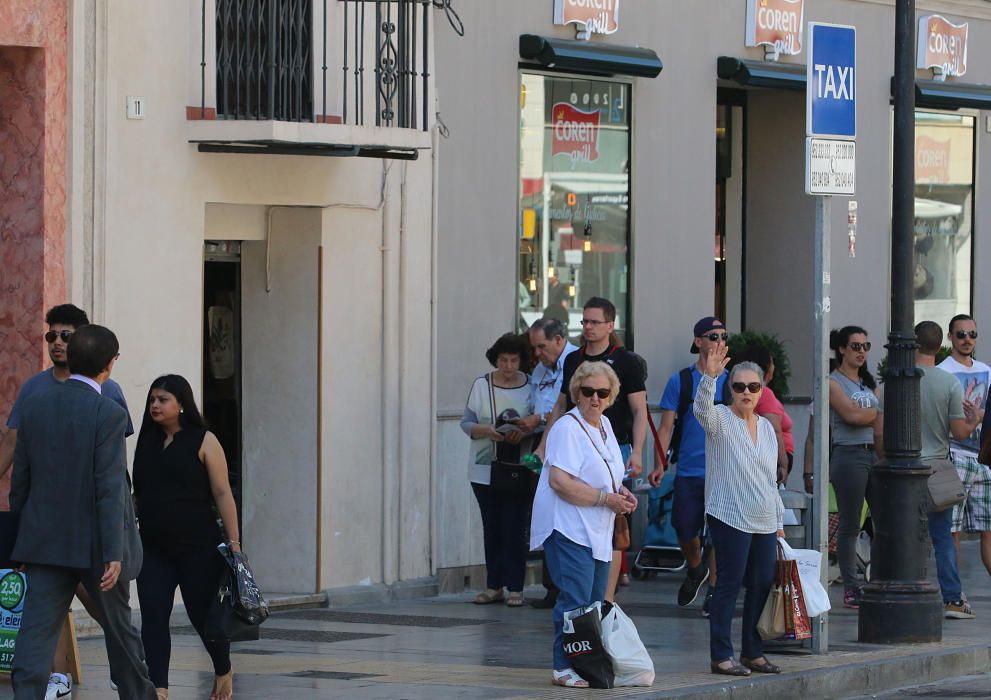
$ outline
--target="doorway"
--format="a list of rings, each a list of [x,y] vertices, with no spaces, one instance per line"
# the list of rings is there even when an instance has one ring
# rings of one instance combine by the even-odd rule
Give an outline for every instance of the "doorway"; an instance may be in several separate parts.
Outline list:
[[[743,282],[743,271],[745,267],[744,205],[745,199],[744,135],[745,103],[745,91],[719,88],[716,115],[716,153],[714,271],[714,315],[724,321],[727,327],[737,332],[744,329],[745,288]]]
[[[224,450],[228,466],[230,484],[237,508],[239,526],[242,515],[242,436],[241,305],[241,241],[206,241],[204,248],[203,344],[203,415],[211,431],[216,435]]]

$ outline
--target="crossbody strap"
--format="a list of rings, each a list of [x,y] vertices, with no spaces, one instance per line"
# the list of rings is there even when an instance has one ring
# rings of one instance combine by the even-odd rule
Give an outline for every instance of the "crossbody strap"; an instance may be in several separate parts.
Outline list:
[[[485,376],[489,388],[490,408],[490,417],[493,428],[496,426],[496,409],[494,385],[494,373]],[[492,439],[493,449],[493,458],[494,458],[496,447],[496,441]]]
[[[605,464],[608,471],[614,492],[618,494],[618,489],[614,478],[613,477],[609,461],[599,448],[595,442],[591,435],[579,419],[573,414],[569,412],[566,415],[572,418],[578,424],[589,439],[591,443]]]

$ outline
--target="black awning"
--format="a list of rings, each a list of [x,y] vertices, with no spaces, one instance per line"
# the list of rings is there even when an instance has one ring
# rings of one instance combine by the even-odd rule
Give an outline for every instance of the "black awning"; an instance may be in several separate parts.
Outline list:
[[[991,86],[987,85],[946,82],[931,80],[916,80],[915,87],[915,93],[916,107],[926,108],[949,109],[971,108],[987,110],[991,108]],[[892,78],[892,92],[894,88],[894,78]]]
[[[647,48],[622,46],[587,41],[559,39],[523,33],[519,39],[519,51],[521,58],[535,61],[546,68],[606,76],[618,75],[655,78],[663,68],[661,60],[653,50]]]
[[[720,56],[717,61],[717,75],[721,79],[734,81],[742,86],[804,91],[806,86],[806,66],[801,64],[785,64],[781,63],[747,60],[726,56]]]
[[[362,145],[319,143],[303,143],[269,140],[247,140],[245,141],[189,141],[196,144],[199,152],[208,153],[286,155],[301,156],[348,157],[367,157],[402,160],[417,160],[419,155],[416,148],[394,147],[383,145]]]

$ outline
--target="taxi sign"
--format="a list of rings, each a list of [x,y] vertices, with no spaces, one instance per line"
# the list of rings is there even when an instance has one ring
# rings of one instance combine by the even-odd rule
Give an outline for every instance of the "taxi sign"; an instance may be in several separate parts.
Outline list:
[[[851,139],[856,138],[856,28],[851,26],[809,22],[807,35],[808,39],[806,135],[812,137]]]

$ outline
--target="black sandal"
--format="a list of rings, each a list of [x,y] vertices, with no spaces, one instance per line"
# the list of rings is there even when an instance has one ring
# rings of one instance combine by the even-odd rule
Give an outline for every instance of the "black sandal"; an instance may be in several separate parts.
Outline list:
[[[757,663],[754,661],[741,656],[740,662],[748,668],[759,673],[772,674],[780,674],[782,669],[778,666],[770,663],[765,658],[763,663]]]
[[[751,675],[751,671],[736,662],[730,658],[719,661],[712,661],[710,667],[712,673],[723,675],[743,677]],[[726,668],[722,668],[719,664],[729,661],[733,664]]]

